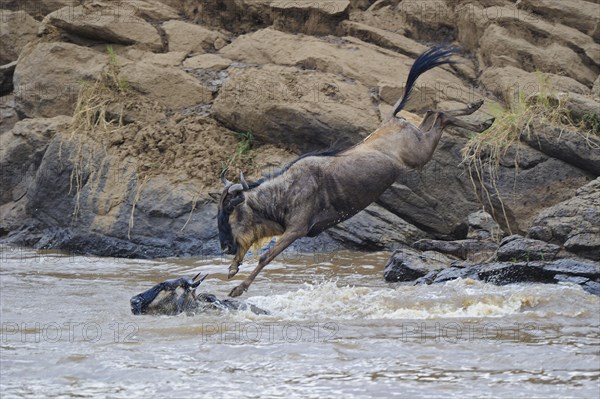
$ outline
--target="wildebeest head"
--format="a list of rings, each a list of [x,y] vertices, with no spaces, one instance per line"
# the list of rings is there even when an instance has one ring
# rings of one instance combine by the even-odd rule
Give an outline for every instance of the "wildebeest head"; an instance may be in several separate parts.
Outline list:
[[[236,254],[238,250],[238,244],[233,234],[230,222],[230,217],[234,212],[237,207],[245,201],[244,191],[250,189],[244,178],[243,174],[240,174],[240,183],[235,184],[226,179],[223,172],[221,175],[221,179],[224,185],[219,204],[218,213],[218,222],[219,238],[222,251],[228,254]]]
[[[193,278],[181,278],[168,280],[158,284],[146,291],[131,298],[130,302],[132,313],[136,315],[176,315],[195,306],[195,290],[207,276],[207,275],[199,279],[200,273]]]

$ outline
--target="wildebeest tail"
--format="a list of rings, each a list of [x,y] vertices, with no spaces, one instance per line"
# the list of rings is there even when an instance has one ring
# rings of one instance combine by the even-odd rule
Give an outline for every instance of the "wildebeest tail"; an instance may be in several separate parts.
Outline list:
[[[392,117],[402,110],[410,98],[411,92],[416,81],[419,76],[429,70],[441,65],[455,63],[449,59],[453,55],[460,51],[457,47],[446,45],[439,45],[431,48],[422,53],[415,61],[412,66],[409,73],[402,98],[395,104]]]

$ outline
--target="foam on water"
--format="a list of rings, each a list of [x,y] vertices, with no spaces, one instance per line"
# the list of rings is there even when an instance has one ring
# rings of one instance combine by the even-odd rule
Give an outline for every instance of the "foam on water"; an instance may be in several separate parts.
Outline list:
[[[292,320],[336,319],[341,320],[366,319],[405,319],[501,317],[521,313],[529,313],[535,316],[543,317],[549,314],[575,317],[597,308],[599,299],[584,292],[580,287],[571,285],[519,285],[497,286],[467,279],[451,281],[443,285],[423,286],[400,286],[393,288],[379,288],[348,286],[341,286],[335,281],[329,281],[313,284],[305,283],[303,287],[295,291],[267,296],[256,296],[248,298],[248,302],[264,309],[268,309],[273,317]],[[565,301],[572,302],[579,306],[565,306]],[[572,309],[568,312],[561,314],[561,309]]]

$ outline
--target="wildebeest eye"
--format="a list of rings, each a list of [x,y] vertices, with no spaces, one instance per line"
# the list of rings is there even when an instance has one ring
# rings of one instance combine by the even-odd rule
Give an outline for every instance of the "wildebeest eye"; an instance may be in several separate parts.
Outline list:
[[[243,193],[239,193],[231,198],[228,198],[226,203],[224,207],[227,213],[232,213],[235,207],[245,201],[245,198]]]

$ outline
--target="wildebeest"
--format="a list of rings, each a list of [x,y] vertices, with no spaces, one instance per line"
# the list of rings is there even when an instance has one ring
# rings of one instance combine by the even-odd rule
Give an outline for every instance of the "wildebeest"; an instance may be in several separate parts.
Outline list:
[[[188,314],[194,314],[209,310],[244,310],[248,309],[257,314],[266,314],[269,313],[255,306],[228,299],[220,300],[213,295],[204,293],[196,294],[196,289],[208,275],[199,279],[200,273],[193,278],[180,278],[167,280],[158,284],[146,291],[131,298],[130,302],[132,313],[136,315],[175,315],[185,312]]]
[[[449,58],[457,52],[457,48],[446,46],[436,46],[424,52],[414,61],[408,76],[403,97],[395,104],[391,113],[378,128],[361,142],[344,150],[327,150],[303,155],[286,166],[281,172],[249,184],[240,173],[240,183],[234,184],[221,175],[224,186],[219,203],[218,216],[219,235],[222,251],[235,256],[229,268],[229,279],[237,273],[246,253],[252,245],[272,236],[280,236],[277,242],[260,257],[258,265],[242,283],[231,291],[229,295],[235,297],[245,292],[261,270],[280,253],[297,239],[305,236],[313,237],[356,214],[377,199],[399,176],[407,168],[420,168],[430,160],[446,126],[456,126],[480,133],[490,127],[495,119],[476,124],[458,120],[457,116],[473,114],[484,102],[470,103],[465,109],[450,111],[428,111],[418,128],[397,115],[408,101],[416,79],[423,73],[437,66],[453,63]]]

